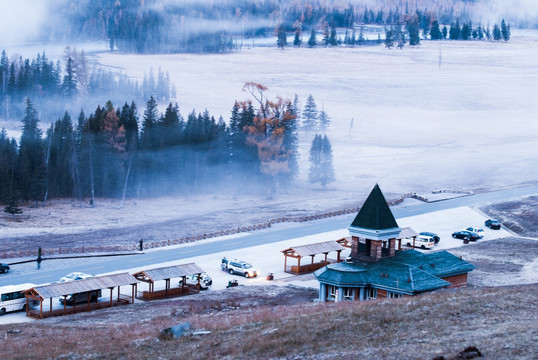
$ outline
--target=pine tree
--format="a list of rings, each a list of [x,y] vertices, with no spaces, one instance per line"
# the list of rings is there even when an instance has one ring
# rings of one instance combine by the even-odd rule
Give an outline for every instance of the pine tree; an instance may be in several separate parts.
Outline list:
[[[504,41],[508,41],[510,38],[510,29],[509,24],[508,26],[503,18],[502,20],[501,27],[501,31],[502,37]]]
[[[446,26],[447,25],[443,26],[442,33],[442,39],[446,40],[448,35],[448,30]]]
[[[472,24],[469,22],[467,22],[463,24],[461,31],[461,39],[464,40],[469,40],[471,36],[472,28]]]
[[[330,33],[329,37],[328,44],[332,46],[337,46],[338,44],[336,28],[334,22],[333,22],[330,27]]]
[[[316,38],[316,31],[314,27],[312,27],[311,32],[310,38],[309,38],[308,42],[308,46],[311,47],[315,47],[317,45]]]
[[[433,40],[439,40],[442,38],[442,34],[439,26],[439,22],[436,20],[434,20],[431,26],[430,33],[430,39]]]
[[[32,200],[37,201],[42,199],[45,182],[45,152],[42,137],[42,132],[39,127],[39,119],[31,101],[28,97],[26,101],[25,115],[23,119],[23,128],[20,142],[19,153],[19,175],[23,198],[25,200]]]
[[[409,34],[409,45],[411,46],[415,46],[420,45],[420,37],[419,16],[415,15],[409,19],[406,26]]]
[[[14,192],[16,193],[17,187],[14,183],[15,180],[14,175],[16,165],[17,153],[17,145],[15,139],[10,140],[4,127],[0,132],[0,203],[7,203],[9,200],[14,198]]]
[[[321,167],[320,165],[321,172],[320,183],[324,189],[327,185],[335,180],[334,175],[333,158],[332,151],[332,147],[329,140],[325,134],[321,142]]]
[[[452,23],[450,28],[449,35],[449,39],[452,40],[457,40],[461,39],[461,28],[459,23],[459,19],[455,22],[457,23]]]
[[[328,128],[330,124],[330,119],[328,115],[326,113],[323,108],[322,109],[319,114],[319,125],[320,129],[324,134]]]
[[[277,25],[275,32],[277,36],[277,47],[283,49],[287,44],[286,31],[285,26],[282,22]]]
[[[501,40],[501,35],[502,37],[501,31],[498,25],[496,24],[494,24],[493,31],[493,35],[492,33],[493,39],[493,40],[497,41]]]
[[[386,29],[385,32],[385,47],[389,49],[391,49],[394,45],[394,33],[392,29]]]
[[[334,172],[332,150],[330,142],[327,136],[322,137],[320,134],[316,134],[311,144],[309,162],[310,160],[310,165],[308,177],[310,183],[320,183],[324,189],[330,183],[334,181]]]
[[[322,145],[321,143],[322,139],[320,134],[316,134],[313,139],[311,144],[310,151],[309,159],[310,165],[308,177],[310,183],[314,183],[318,182],[320,177],[321,171],[321,157]]]
[[[143,118],[141,134],[141,148],[147,151],[153,151],[157,150],[158,146],[157,128],[158,114],[157,103],[152,95],[147,103],[146,108],[144,111]]]
[[[304,108],[302,112],[302,129],[307,133],[315,130],[317,125],[318,114],[317,109],[314,98],[311,93],[309,94]]]
[[[15,219],[15,215],[17,215],[23,213],[22,209],[18,207],[17,203],[13,200],[10,200],[8,204],[4,207],[4,212],[8,213],[8,214],[12,215],[13,219]]]
[[[63,92],[65,96],[70,98],[75,96],[77,92],[77,82],[73,60],[70,56],[67,61],[66,68],[66,73],[63,79],[62,86]]]

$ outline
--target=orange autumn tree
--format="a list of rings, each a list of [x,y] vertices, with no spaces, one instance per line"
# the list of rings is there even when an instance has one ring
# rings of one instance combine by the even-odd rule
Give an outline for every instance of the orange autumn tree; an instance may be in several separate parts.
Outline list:
[[[287,122],[293,121],[295,118],[290,101],[279,97],[274,101],[269,100],[264,97],[264,93],[268,88],[258,83],[252,82],[248,82],[243,85],[243,90],[251,94],[259,106],[256,116],[254,117],[252,125],[245,127],[247,132],[247,144],[257,147],[260,164],[260,171],[271,179],[270,196],[278,190],[278,183],[279,175],[290,171],[288,161],[293,150],[284,147],[284,138],[288,129]]]

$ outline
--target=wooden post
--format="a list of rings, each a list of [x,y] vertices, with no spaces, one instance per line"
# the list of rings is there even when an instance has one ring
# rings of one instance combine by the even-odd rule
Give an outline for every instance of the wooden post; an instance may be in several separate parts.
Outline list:
[[[285,258],[284,271],[285,272],[286,272],[287,262],[287,257],[288,257],[286,253],[284,253]]]
[[[299,255],[298,260],[297,274],[295,275],[299,275],[300,271],[300,261],[301,257]]]
[[[113,287],[111,287],[110,290],[110,307],[112,307],[113,303]]]
[[[134,304],[135,294],[135,288],[136,284],[132,284],[132,298],[131,303]]]
[[[50,299],[50,311],[52,314],[52,296]],[[27,305],[28,307],[28,304]]]
[[[44,318],[43,317],[42,311],[43,309],[41,308],[43,308],[42,304],[43,306],[42,302],[43,304],[43,300],[41,297],[40,302],[40,319]]]
[[[313,270],[314,259],[315,255],[311,255],[311,261],[310,268],[310,272],[314,271]]]
[[[120,298],[120,286],[118,286],[118,293],[117,291],[118,297],[118,302]]]
[[[341,260],[340,256],[341,254],[341,250],[337,250],[337,262],[338,264]]]

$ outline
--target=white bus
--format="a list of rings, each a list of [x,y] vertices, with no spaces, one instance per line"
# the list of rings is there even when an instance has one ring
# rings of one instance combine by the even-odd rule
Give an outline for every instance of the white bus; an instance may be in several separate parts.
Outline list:
[[[27,284],[12,285],[0,287],[0,315],[4,315],[6,312],[10,312],[15,311],[24,310],[26,305],[26,298],[22,292],[36,286],[30,283],[25,283]]]

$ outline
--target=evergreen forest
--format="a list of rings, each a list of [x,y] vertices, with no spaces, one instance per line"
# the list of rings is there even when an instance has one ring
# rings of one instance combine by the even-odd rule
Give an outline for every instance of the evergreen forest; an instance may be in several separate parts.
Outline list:
[[[144,1],[130,0],[118,1],[102,0],[84,1],[67,0],[54,2],[52,10],[61,26],[49,31],[44,30],[42,36],[48,40],[69,41],[74,38],[107,41],[110,49],[136,53],[223,53],[241,49],[244,39],[277,35],[277,47],[288,46],[286,34],[294,34],[293,46],[337,45],[342,44],[363,45],[369,43],[379,43],[381,39],[366,39],[363,33],[364,26],[373,25],[387,29],[399,27],[409,30],[410,45],[419,44],[413,37],[420,34],[426,39],[440,39],[436,33],[430,33],[435,21],[441,27],[474,22],[485,30],[494,24],[480,24],[482,16],[474,1],[462,0],[452,0],[436,1],[428,0],[412,1],[340,1],[306,0],[288,1],[266,0],[261,1],[241,0],[205,1],[168,1],[148,0]],[[323,40],[318,44],[312,40],[312,34],[322,34]],[[347,29],[345,35],[337,34],[336,28]],[[534,26],[538,24],[518,24],[522,26]],[[57,28],[70,29],[63,32]],[[457,39],[466,40],[463,35]]]
[[[110,101],[88,114],[82,111],[74,116],[68,112],[54,121],[45,131],[41,130],[38,111],[30,98],[26,98],[20,142],[8,137],[5,130],[0,131],[0,203],[16,205],[17,201],[43,203],[52,198],[73,198],[93,204],[98,197],[123,198],[153,197],[167,195],[253,191],[271,196],[282,186],[288,188],[298,173],[298,137],[297,114],[291,102],[283,99],[270,101],[262,97],[266,88],[259,84],[247,83],[244,88],[254,95],[262,95],[251,100],[234,103],[227,123],[221,116],[217,119],[206,111],[199,113],[193,111],[184,117],[176,104],[169,103],[164,112],[159,114],[156,100],[152,95],[140,110],[133,101],[117,107]]]

